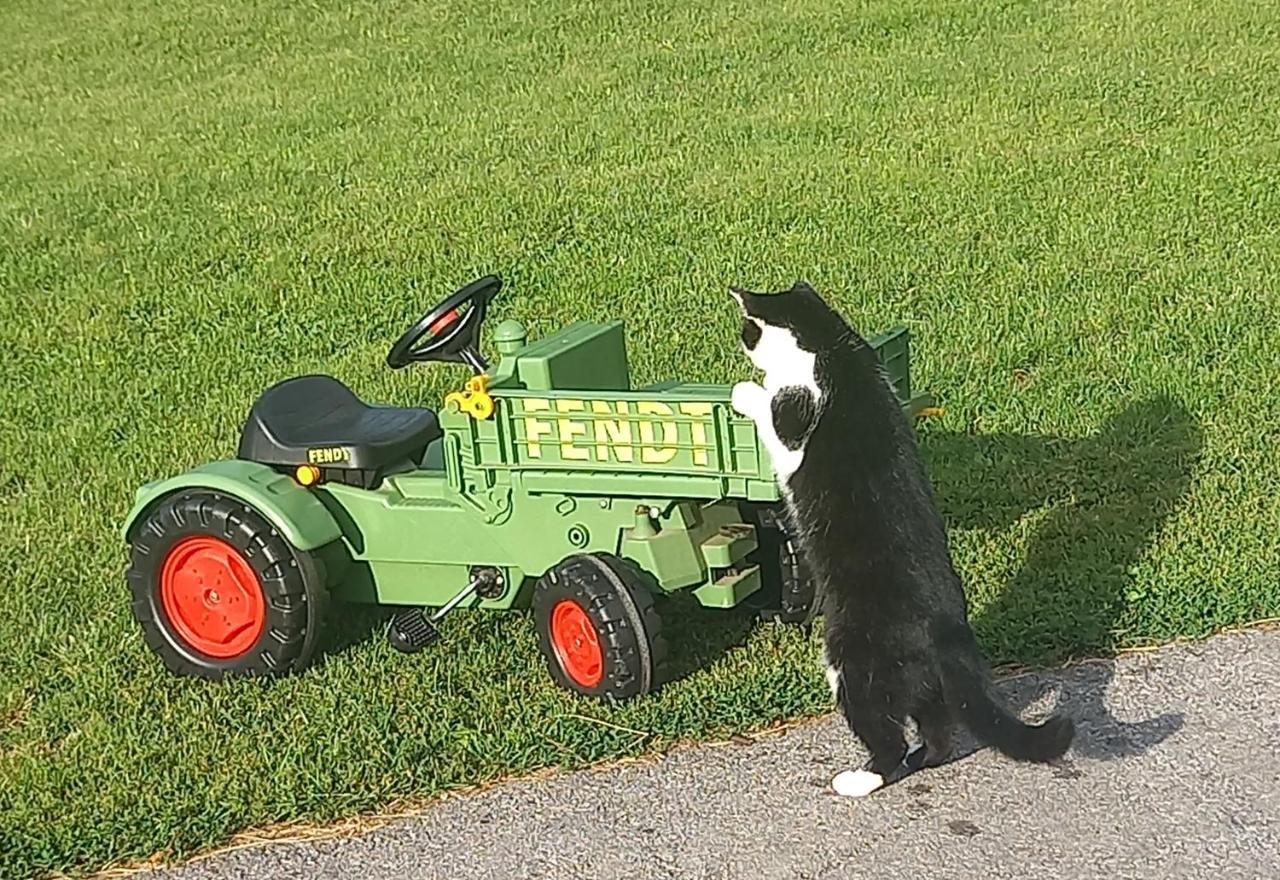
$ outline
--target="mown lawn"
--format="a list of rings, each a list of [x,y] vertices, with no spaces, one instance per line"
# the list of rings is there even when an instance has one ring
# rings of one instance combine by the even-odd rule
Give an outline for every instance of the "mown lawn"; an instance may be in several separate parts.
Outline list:
[[[374,400],[435,402],[462,377],[446,366],[391,373],[381,363],[386,346],[423,306],[476,275],[497,270],[509,283],[499,311],[544,332],[576,317],[625,317],[636,377],[729,381],[743,372],[725,285],[781,286],[802,275],[827,292],[867,331],[904,321],[915,331],[916,379],[943,397],[948,415],[921,429],[983,639],[996,662],[1047,663],[1280,614],[1280,488],[1274,451],[1280,420],[1271,392],[1280,370],[1280,25],[1265,4],[1172,0],[1055,3],[801,0],[782,4],[569,2],[117,3],[11,0],[0,11],[0,849],[0,877],[77,870],[214,846],[244,827],[285,820],[325,820],[500,775],[621,755],[826,709],[814,644],[797,630],[752,626],[741,615],[674,614],[681,678],[654,697],[614,710],[575,701],[549,684],[527,616],[458,615],[443,646],[412,658],[393,654],[369,614],[346,614],[316,668],[287,682],[214,686],[170,678],[146,649],[129,615],[118,526],[137,484],[233,451],[241,418],[262,386],[298,371],[331,371]]]

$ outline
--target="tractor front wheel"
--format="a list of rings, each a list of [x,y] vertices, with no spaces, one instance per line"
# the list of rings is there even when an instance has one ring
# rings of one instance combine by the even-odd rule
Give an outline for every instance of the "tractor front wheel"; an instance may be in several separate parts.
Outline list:
[[[532,603],[541,649],[553,679],[563,687],[578,694],[618,702],[651,692],[659,683],[659,672],[667,650],[651,594],[632,567],[610,554],[583,554],[569,557],[538,580]]]
[[[168,497],[138,524],[131,541],[131,560],[126,577],[133,599],[132,608],[147,643],[173,673],[210,679],[234,675],[281,676],[304,667],[313,653],[328,598],[323,560],[292,547],[258,511],[238,500],[214,491],[190,490]]]

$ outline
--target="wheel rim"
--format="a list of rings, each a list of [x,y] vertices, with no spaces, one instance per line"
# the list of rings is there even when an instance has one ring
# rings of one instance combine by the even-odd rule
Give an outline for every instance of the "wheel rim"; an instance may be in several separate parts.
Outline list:
[[[220,659],[230,659],[247,653],[259,639],[265,624],[265,598],[260,580],[239,551],[225,541],[210,536],[196,536],[181,541],[170,550],[163,565],[160,580],[160,596],[164,612],[174,632],[192,648],[208,656]]]
[[[575,601],[565,599],[556,604],[552,611],[550,623],[551,642],[560,666],[575,683],[583,687],[595,687],[603,677],[603,654],[595,627],[585,610]]]

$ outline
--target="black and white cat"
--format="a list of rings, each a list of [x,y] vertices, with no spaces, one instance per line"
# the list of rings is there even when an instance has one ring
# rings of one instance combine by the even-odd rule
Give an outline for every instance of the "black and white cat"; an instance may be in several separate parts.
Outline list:
[[[872,754],[864,769],[843,771],[831,781],[837,794],[863,796],[920,768],[944,763],[952,753],[951,730],[959,722],[985,743],[1020,761],[1050,762],[1065,753],[1073,740],[1074,724],[1060,715],[1037,726],[1026,725],[999,703],[990,690],[990,673],[968,623],[964,592],[950,556],[947,537],[910,425],[874,351],[810,286],[800,281],[789,291],[767,294],[731,289],[743,312],[741,338],[748,357],[764,374],[763,385],[739,383],[732,389],[732,407],[753,420],[774,464],[777,480],[799,533],[799,543],[814,576],[824,621],[824,658],[833,695],[850,727]],[[909,751],[905,731],[914,724],[924,745]]]

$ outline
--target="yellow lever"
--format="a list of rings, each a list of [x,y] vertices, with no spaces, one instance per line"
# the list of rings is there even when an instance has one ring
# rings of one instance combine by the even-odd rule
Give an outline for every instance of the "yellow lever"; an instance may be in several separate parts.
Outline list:
[[[493,415],[495,407],[493,398],[488,394],[487,389],[490,379],[486,374],[480,374],[472,377],[465,382],[463,391],[449,393],[445,398],[445,404],[456,402],[462,411],[468,413],[478,420],[487,419]]]

